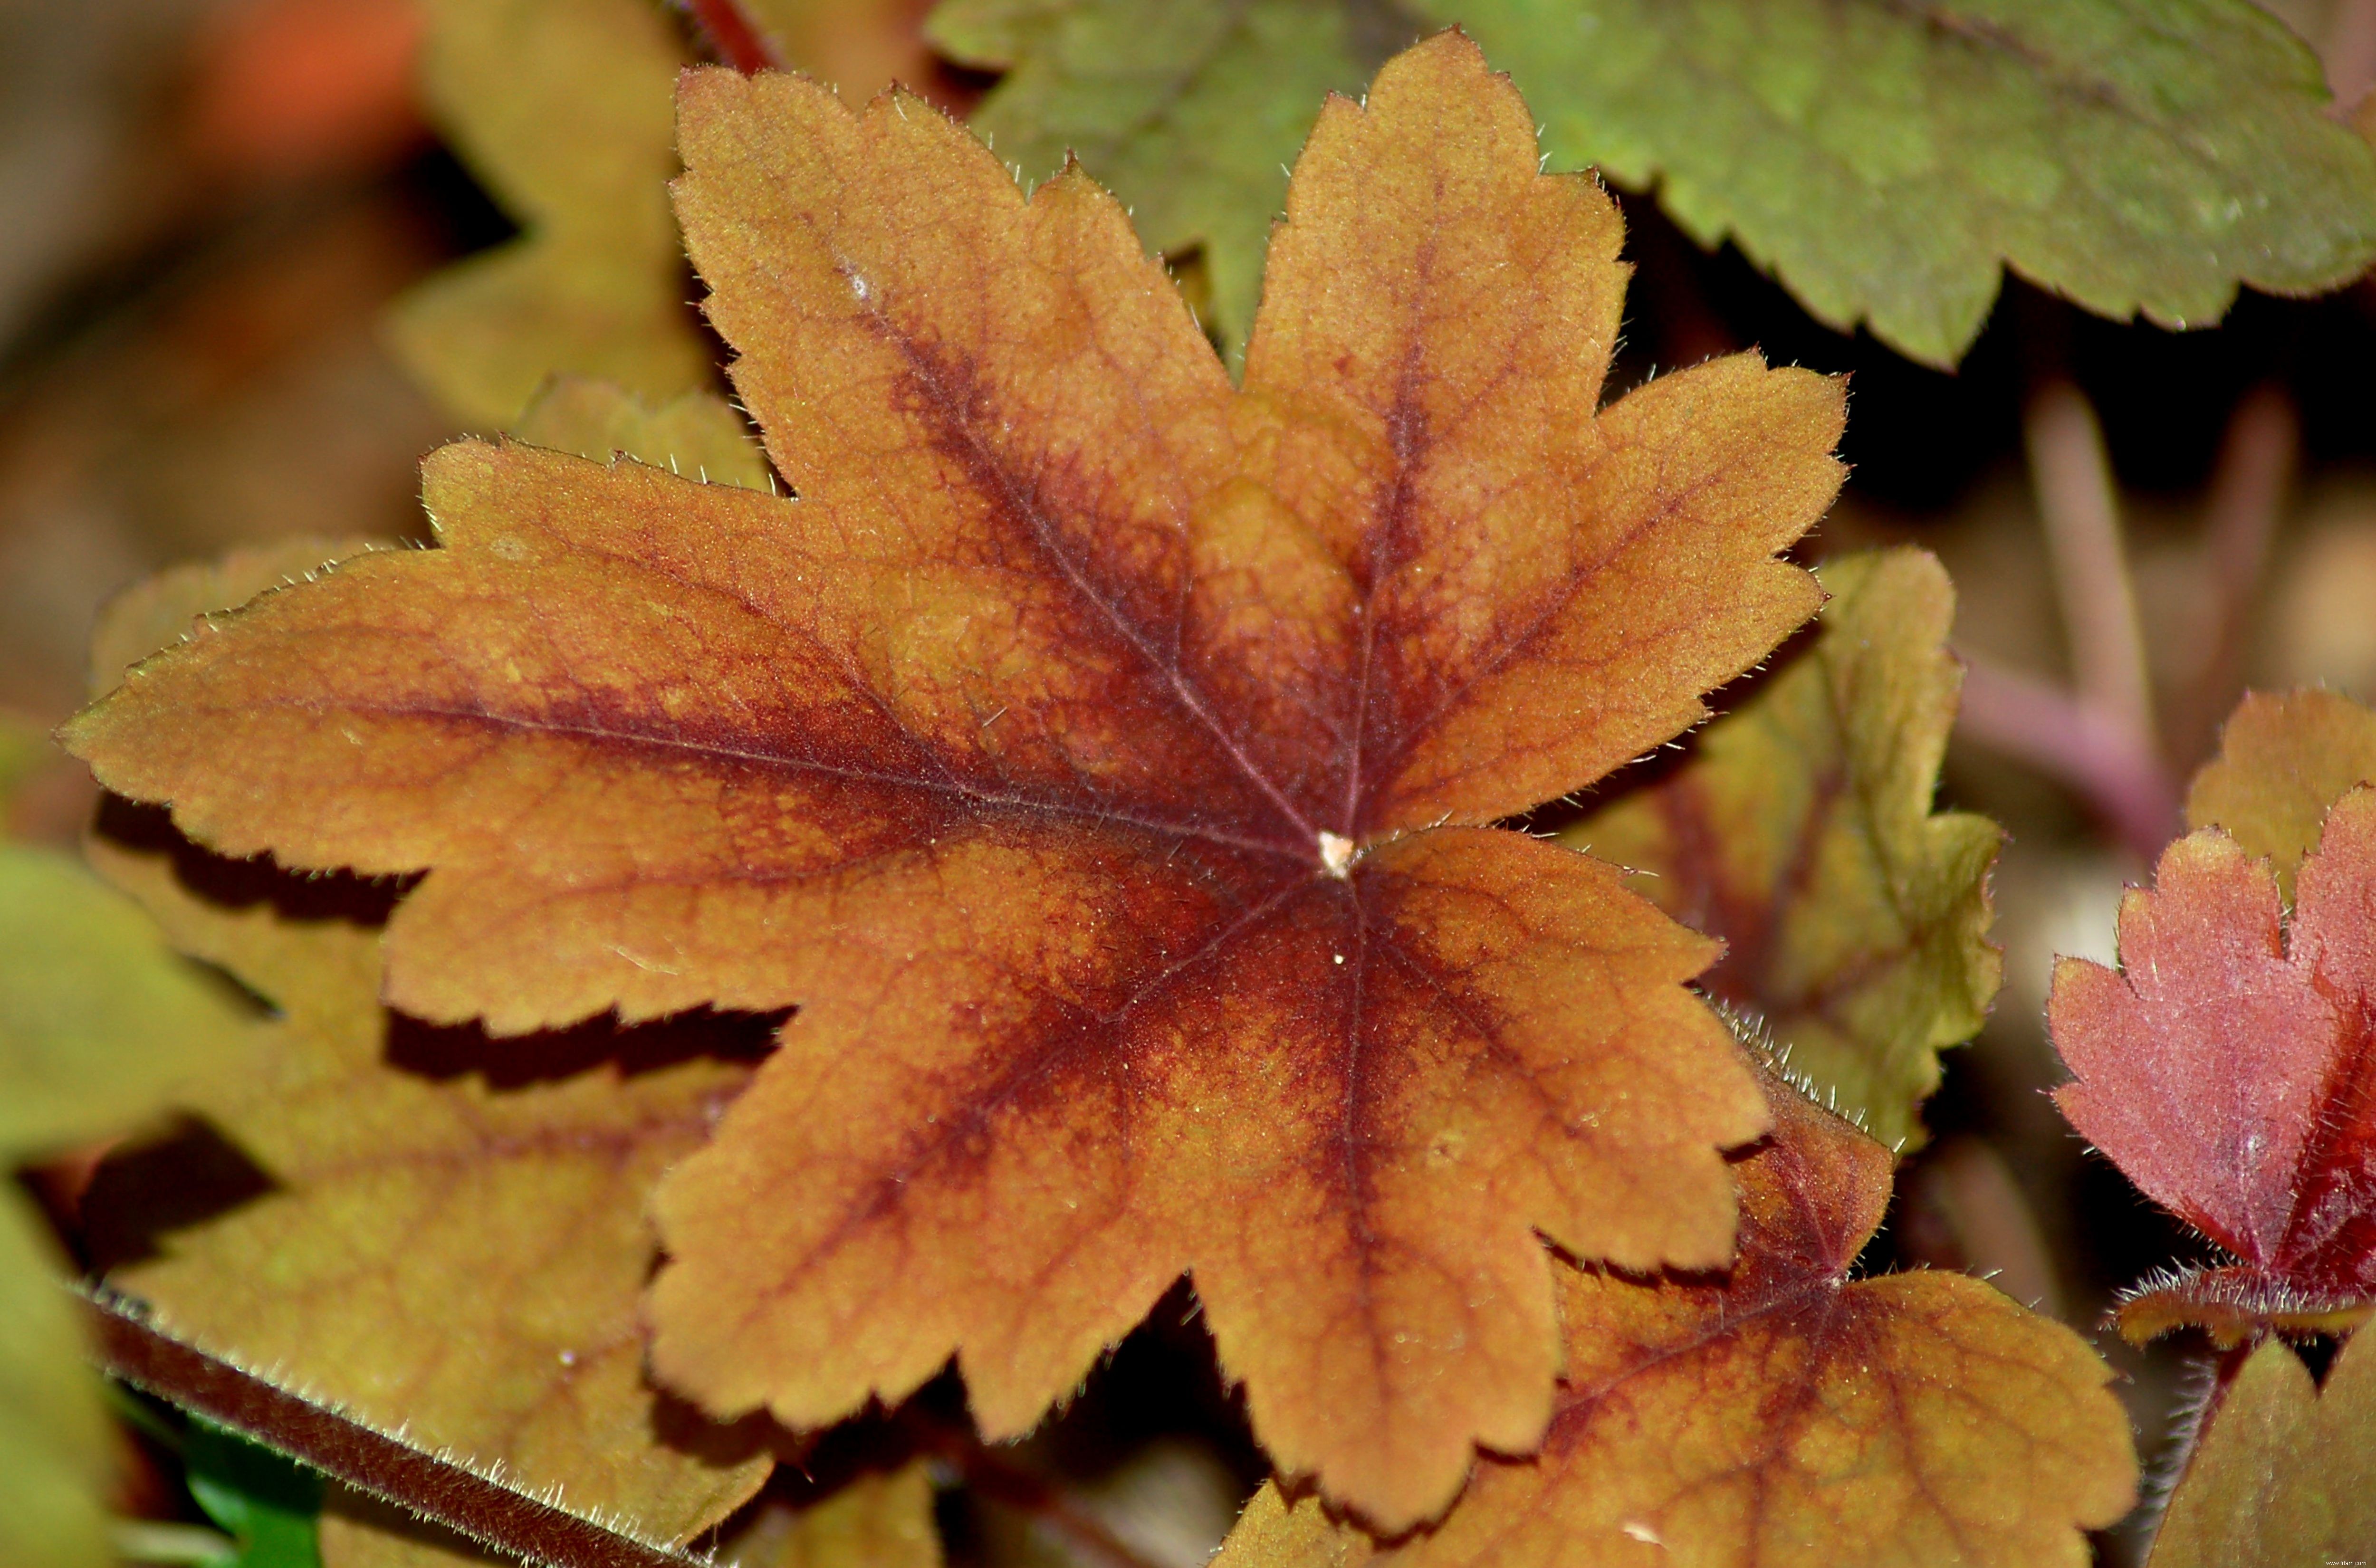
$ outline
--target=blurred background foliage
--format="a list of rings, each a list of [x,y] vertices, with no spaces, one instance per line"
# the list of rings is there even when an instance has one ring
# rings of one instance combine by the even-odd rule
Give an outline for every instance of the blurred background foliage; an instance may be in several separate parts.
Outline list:
[[[1616,387],[1748,344],[1776,361],[1853,374],[1847,493],[1804,553],[1916,542],[1945,562],[1958,591],[1954,644],[1975,666],[1941,804],[1987,813],[2011,832],[1994,883],[2007,985],[1977,1044],[1954,1053],[1874,1261],[1990,1270],[2009,1292],[2093,1335],[2111,1291],[2192,1245],[2107,1165],[2086,1157],[2040,1091],[2060,1079],[2041,1023],[2050,955],[2110,956],[2112,915],[2241,687],[2323,683],[2370,700],[2376,683],[2376,282],[2296,301],[2245,291],[2218,326],[2185,331],[2102,318],[2013,278],[1951,371],[1825,325],[1737,248],[1703,249],[1644,192],[1619,185],[1635,276]],[[430,0],[0,0],[0,709],[46,728],[81,703],[93,618],[109,596],[169,564],[297,535],[422,538],[415,464],[445,437],[504,422],[519,387],[440,374],[422,356],[459,277],[493,288],[522,221],[548,212],[538,170],[497,167],[472,140],[491,133],[421,86]],[[1184,1299],[1168,1304],[1071,1414],[984,1485],[974,1514],[944,1521],[958,1555],[1088,1551],[1107,1534],[1154,1562],[1198,1562],[1259,1470],[1208,1369]],[[895,73],[964,113],[996,78],[932,56],[922,41],[927,0],[817,5],[759,6],[776,47],[868,92]],[[2376,6],[2358,0],[2271,0],[2268,10],[2314,49],[2345,124],[2376,77]],[[124,1424],[117,1511],[228,1536],[222,1503],[179,1490],[153,1418]],[[26,757],[8,802],[7,838],[70,847],[95,803],[78,767]],[[2178,1398],[2180,1351],[2136,1352],[2101,1334],[2150,1454]],[[690,309],[671,319],[647,394],[678,392],[711,348]],[[699,16],[645,15],[659,71],[704,49]],[[663,232],[636,264],[690,296]],[[1171,257],[1192,299],[1213,297],[1204,258],[1192,248]],[[70,1222],[72,1182],[50,1171],[27,1185]],[[418,293],[442,267],[491,254]]]

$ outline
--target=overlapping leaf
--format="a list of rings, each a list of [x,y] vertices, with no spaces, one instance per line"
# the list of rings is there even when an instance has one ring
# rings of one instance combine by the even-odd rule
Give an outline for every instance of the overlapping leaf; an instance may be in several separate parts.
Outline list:
[[[399,302],[389,320],[390,340],[410,374],[464,425],[490,430],[507,426],[552,372],[606,377],[652,399],[666,399],[709,380],[709,355],[684,304],[683,248],[667,205],[666,183],[677,167],[671,145],[671,89],[683,53],[659,9],[641,0],[432,0],[423,69],[426,107],[443,135],[524,232],[511,244],[450,267]]]
[[[2376,1536],[2376,1356],[2367,1345],[2347,1345],[2335,1358],[2322,1390],[2292,1350],[2274,1338],[2256,1349],[2226,1390],[2172,1496],[2149,1560],[2150,1568],[2335,1568],[2365,1558]]]
[[[1743,1218],[1740,1254],[1726,1278],[1642,1282],[1606,1273],[1562,1269],[1562,1320],[1568,1358],[1542,1452],[1527,1460],[1488,1460],[1442,1523],[1389,1545],[1333,1518],[1315,1498],[1289,1503],[1266,1485],[1217,1560],[1217,1568],[1500,1568],[1510,1563],[1673,1564],[1680,1568],[1826,1568],[1840,1563],[2033,1568],[2090,1561],[2082,1528],[2109,1525],[2130,1506],[2136,1474],[2126,1423],[2103,1365],[2075,1336],[1965,1276],[1919,1272],[1850,1282],[1847,1272],[1889,1200],[1889,1151],[1775,1082],[1776,1131],[1770,1143],[1738,1167]]]
[[[1646,188],[1703,244],[1732,239],[1828,324],[1867,324],[1891,346],[1931,363],[1953,363],[1980,329],[2006,266],[2100,314],[2192,325],[2217,318],[2241,281],[2275,292],[2315,291],[2346,284],[2376,255],[2376,157],[2329,119],[2318,61],[2279,24],[2243,0],[2197,0],[2144,8],[2120,0],[1997,0],[1977,6],[1758,0],[1593,0],[1556,6],[1518,0],[946,0],[930,23],[934,39],[960,59],[1010,69],[977,118],[1032,178],[1055,169],[1068,146],[1137,209],[1154,244],[1207,246],[1230,336],[1250,320],[1262,242],[1318,89],[1357,85],[1373,60],[1430,25],[1462,24],[1529,94],[1553,161]]]
[[[2122,1331],[2138,1339],[2192,1322],[2231,1344],[2267,1326],[2332,1330],[2376,1308],[2376,790],[2358,788],[2328,813],[2319,849],[2301,862],[2288,921],[2274,870],[2217,828],[2195,832],[2164,851],[2152,891],[2132,891],[2121,909],[2119,972],[2085,960],[2060,960],[2049,1005],[2054,1042],[2077,1080],[2055,1092],[2066,1118],[2144,1192],[2224,1248],[2238,1264],[2158,1281],[2122,1306]]]
[[[65,854],[0,842],[0,1178],[17,1167],[136,1128],[192,1084],[237,1073],[254,1047],[254,1026],[240,998],[167,949],[140,911]],[[80,1568],[112,1562],[101,1496],[113,1470],[115,1440],[97,1380],[86,1368],[82,1336],[61,1282],[67,1271],[42,1218],[13,1190],[0,1195],[0,1561],[11,1568]]]
[[[114,1472],[116,1440],[98,1381],[84,1363],[81,1336],[71,1299],[60,1284],[69,1267],[51,1239],[46,1223],[16,1191],[0,1191],[0,1562],[7,1568],[106,1568],[114,1562],[101,1497]]]
[[[2376,783],[2376,713],[2340,694],[2318,688],[2283,694],[2248,694],[2223,729],[2221,755],[2199,772],[2190,789],[2187,810],[2190,827],[2222,826],[2250,855],[2270,858],[2283,892],[2290,898],[2298,868],[2305,855],[2317,847],[2326,814],[2352,787]]]
[[[621,453],[685,477],[761,490],[771,488],[764,458],[734,410],[713,394],[695,390],[657,406],[613,384],[581,377],[559,376],[543,387],[512,429],[520,441],[604,461]]]
[[[417,1016],[529,1030],[614,1009],[631,1021],[700,1004],[801,1009],[756,1084],[657,1199],[671,1262],[651,1301],[657,1368],[711,1408],[814,1424],[913,1388],[956,1355],[990,1433],[1027,1428],[1185,1270],[1273,1456],[1390,1526],[1441,1508],[1482,1443],[1523,1452],[1548,1420],[1557,1349],[1547,1235],[1584,1258],[1707,1267],[1730,1257],[1733,1202],[1720,1151],[1757,1135],[1766,1111],[1729,1035],[1681,985],[1713,955],[1595,861],[1485,824],[1587,782],[1704,715],[1697,695],[1742,670],[1814,608],[1814,583],[1773,555],[1829,503],[1842,404],[1833,383],[1738,357],[1670,377],[1595,412],[1622,300],[1615,211],[1590,181],[1540,175],[1526,105],[1451,34],[1390,65],[1363,107],[1334,102],[1302,157],[1240,394],[1111,197],[1076,174],[1025,196],[971,134],[909,97],[853,111],[803,80],[697,72],[685,86],[680,208],[746,405],[797,500],[510,445],[449,446],[427,466],[442,550],[371,555],[209,625],[73,729],[103,778],[227,852],[426,876],[388,926],[389,995]]]
[[[944,1558],[934,1516],[933,1492],[926,1465],[917,1460],[894,1472],[861,1474],[799,1504],[769,1497],[731,1520],[709,1551],[726,1568],[941,1568]],[[511,1561],[443,1531],[411,1525],[391,1510],[349,1494],[322,1516],[321,1538],[324,1568],[462,1568]]]
[[[279,1008],[268,1047],[246,1074],[195,1090],[187,1099],[271,1181],[272,1192],[159,1239],[157,1256],[118,1268],[110,1282],[152,1303],[160,1325],[337,1404],[361,1420],[502,1469],[525,1489],[556,1488],[573,1509],[623,1518],[644,1536],[685,1537],[723,1516],[760,1483],[772,1461],[755,1435],[716,1431],[670,1415],[645,1382],[636,1305],[653,1252],[642,1205],[659,1171],[698,1145],[749,1071],[731,1062],[695,1059],[631,1075],[613,1061],[510,1088],[447,1064],[434,1039],[392,1046],[381,1006],[378,932],[341,921],[291,921],[267,905],[232,910],[188,892],[167,858],[98,841],[93,860],[151,910],[178,946],[223,966]],[[138,1223],[152,1194],[130,1169],[94,1189],[94,1224]]]
[[[1691,762],[1566,831],[1568,842],[1643,873],[1632,885],[1684,923],[1727,943],[1725,957],[1698,982],[1713,995],[1764,1022],[1791,1065],[1870,1132],[1895,1146],[1920,1137],[1919,1105],[1939,1084],[1938,1051],[1977,1033],[2001,980],[2001,955],[1988,943],[1989,875],[2002,835],[1986,818],[1930,809],[1960,685],[1960,670],[1943,645],[1954,613],[1954,592],[1938,563],[1922,551],[1901,550],[1835,562],[1819,572],[1831,599],[1811,647],[1740,707],[1699,735]]]
[[[1047,178],[1075,155],[1129,208],[1142,239],[1158,251],[1175,255],[1203,247],[1214,327],[1233,349],[1242,344],[1260,299],[1265,246],[1285,197],[1287,173],[1328,92],[1357,93],[1385,57],[1421,30],[1387,3],[1298,0],[1169,4],[1127,0],[949,0],[933,10],[928,28],[934,43],[961,63],[1005,73],[971,118],[1002,158],[1031,180]]]

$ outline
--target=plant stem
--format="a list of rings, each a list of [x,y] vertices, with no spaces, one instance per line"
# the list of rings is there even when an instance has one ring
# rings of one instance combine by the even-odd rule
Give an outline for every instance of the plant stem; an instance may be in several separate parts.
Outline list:
[[[2044,681],[1990,663],[1966,652],[1959,727],[1969,737],[2026,762],[2073,789],[2098,811],[2123,844],[2149,866],[2180,826],[2178,790],[2148,742],[2131,729]]]
[[[2045,530],[2072,657],[2074,683],[2083,705],[2144,739],[2154,735],[2151,690],[2144,641],[2123,547],[2110,468],[2097,419],[2084,397],[2067,381],[2045,386],[2031,402],[2025,428],[2035,493]]]
[[[2296,467],[2299,442],[2299,418],[2284,390],[2268,383],[2247,394],[2230,417],[2204,511],[2202,567],[2216,608],[2210,646],[2185,687],[2168,729],[2174,756],[2189,764],[2209,754],[2218,728],[2242,689],[2244,661],[2277,526]]]
[[[125,1382],[234,1430],[293,1459],[498,1550],[549,1568],[693,1568],[699,1560],[666,1545],[636,1539],[294,1394],[172,1336],[147,1321],[122,1299],[96,1291],[86,1296],[89,1331],[101,1367]]]
[[[766,70],[786,69],[764,31],[745,12],[738,0],[681,0],[699,33],[719,61],[748,76]]]

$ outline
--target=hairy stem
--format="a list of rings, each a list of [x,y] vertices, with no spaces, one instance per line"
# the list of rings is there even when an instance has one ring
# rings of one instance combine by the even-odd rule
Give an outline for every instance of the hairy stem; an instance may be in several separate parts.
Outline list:
[[[97,1291],[86,1297],[90,1336],[102,1369],[134,1386],[234,1430],[298,1461],[495,1550],[547,1568],[689,1568],[700,1561],[666,1545],[636,1539],[314,1402],[172,1336],[151,1324],[123,1299]]]
[[[747,76],[765,70],[787,68],[765,33],[737,0],[681,0],[703,42],[719,60]]]

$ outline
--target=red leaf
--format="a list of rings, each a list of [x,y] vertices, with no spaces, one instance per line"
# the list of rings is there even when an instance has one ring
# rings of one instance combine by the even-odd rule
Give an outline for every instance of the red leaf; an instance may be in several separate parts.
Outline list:
[[[2056,1046],[2078,1080],[2056,1092],[2064,1115],[2141,1188],[2239,1259],[2241,1267],[2164,1283],[2141,1295],[2123,1313],[2123,1329],[2141,1337],[2186,1322],[2239,1334],[2244,1323],[2335,1311],[2376,1290],[2376,791],[2361,788],[2333,808],[2321,849],[2301,865],[2297,909],[2287,923],[2275,871],[2216,828],[2192,834],[2165,851],[2153,890],[2130,893],[2120,920],[2121,972],[2074,958],[2058,965],[2049,1013]]]

